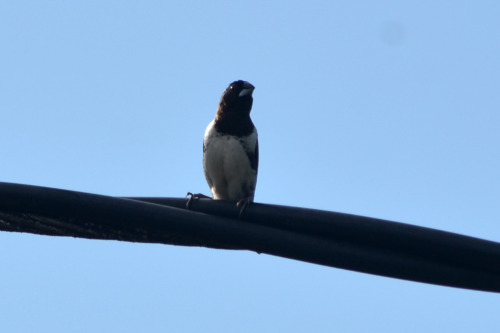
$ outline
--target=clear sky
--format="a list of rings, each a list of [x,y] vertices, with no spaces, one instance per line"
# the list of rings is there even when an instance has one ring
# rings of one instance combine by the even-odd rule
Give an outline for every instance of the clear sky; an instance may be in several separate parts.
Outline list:
[[[0,181],[45,186],[115,196],[184,196],[188,191],[209,193],[201,165],[203,131],[214,115],[223,90],[234,80],[245,79],[256,86],[252,115],[260,136],[260,166],[255,201],[329,210],[393,220],[500,241],[500,2],[494,1],[172,1],[26,1],[0,1]],[[497,332],[500,328],[500,295],[435,286],[380,277],[247,252],[52,237],[0,232],[0,332],[470,332]]]

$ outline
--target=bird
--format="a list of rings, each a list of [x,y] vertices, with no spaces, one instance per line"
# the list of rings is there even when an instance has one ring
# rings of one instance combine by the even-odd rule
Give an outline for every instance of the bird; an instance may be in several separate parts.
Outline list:
[[[253,92],[255,87],[247,81],[238,80],[231,83],[222,94],[215,117],[208,125],[205,132],[203,144],[203,167],[206,180],[210,188],[213,199],[237,201],[237,206],[241,207],[240,215],[246,205],[254,201],[259,159],[259,148],[257,131],[250,117],[253,101]]]

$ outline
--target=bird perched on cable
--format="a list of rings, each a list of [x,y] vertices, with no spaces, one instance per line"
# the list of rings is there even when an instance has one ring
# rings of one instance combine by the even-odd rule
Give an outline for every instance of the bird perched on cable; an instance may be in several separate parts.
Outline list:
[[[231,83],[222,95],[214,120],[206,128],[203,145],[203,166],[206,179],[214,199],[238,201],[238,206],[243,206],[242,210],[248,203],[253,202],[257,178],[259,152],[257,131],[250,117],[250,112],[252,107],[254,86],[246,81],[239,80]]]

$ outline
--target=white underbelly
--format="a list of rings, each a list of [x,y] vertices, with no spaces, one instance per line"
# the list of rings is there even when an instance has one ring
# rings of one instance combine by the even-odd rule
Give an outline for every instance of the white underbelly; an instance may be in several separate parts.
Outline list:
[[[207,138],[206,150],[204,156],[204,165],[205,173],[211,189],[214,199],[231,200],[238,200],[248,197],[253,200],[256,182],[256,171],[252,168],[248,157],[243,147],[238,139],[233,136],[217,136]]]

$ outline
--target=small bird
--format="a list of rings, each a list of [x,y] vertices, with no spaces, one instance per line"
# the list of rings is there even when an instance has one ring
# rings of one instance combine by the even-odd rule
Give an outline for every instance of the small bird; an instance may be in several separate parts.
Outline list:
[[[203,166],[206,179],[212,193],[213,199],[238,201],[238,206],[242,206],[242,211],[247,204],[253,202],[257,178],[259,154],[257,131],[250,117],[250,112],[252,107],[254,86],[246,81],[239,80],[231,83],[222,95],[215,118],[206,128],[203,145]]]

